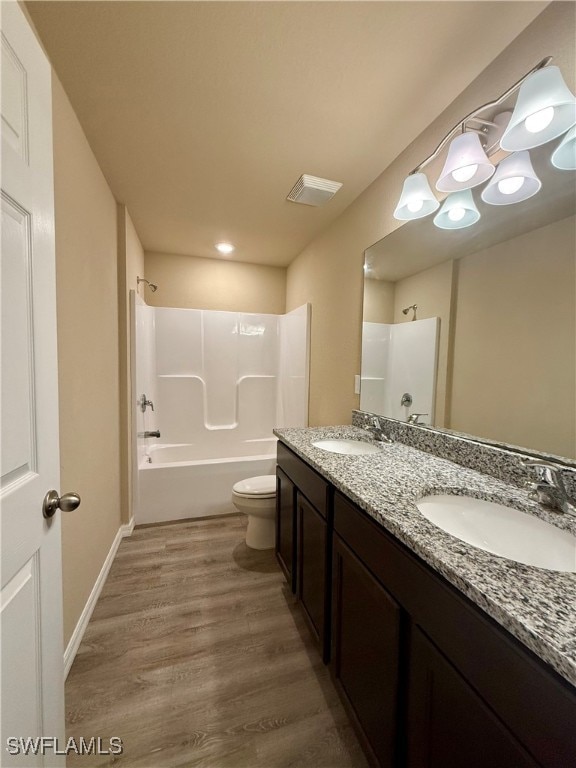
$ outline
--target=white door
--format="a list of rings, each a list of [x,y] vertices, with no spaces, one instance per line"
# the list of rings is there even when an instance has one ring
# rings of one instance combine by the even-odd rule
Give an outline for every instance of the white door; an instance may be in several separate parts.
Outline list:
[[[0,483],[1,581],[1,704],[0,765],[13,766],[60,766],[65,764],[49,741],[39,742],[39,737],[56,737],[64,747],[64,707],[60,511],[50,519],[43,518],[42,505],[46,491],[59,488],[59,462],[52,130],[50,66],[16,1],[2,3],[1,131],[2,135],[1,200],[2,245],[1,258],[1,479]],[[19,740],[30,737],[27,754],[23,754]]]

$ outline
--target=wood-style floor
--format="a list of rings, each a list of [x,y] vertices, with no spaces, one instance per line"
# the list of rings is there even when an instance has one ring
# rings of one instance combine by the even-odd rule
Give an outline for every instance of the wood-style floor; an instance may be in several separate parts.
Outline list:
[[[271,551],[255,552],[244,545],[245,516],[230,517],[136,529],[131,537],[123,540],[78,652],[66,683],[67,735],[80,738],[120,736],[124,746],[123,756],[69,756],[67,765],[88,767],[110,765],[134,768],[202,767],[207,768],[366,768],[366,762],[345,713],[300,614],[284,587],[284,579]]]

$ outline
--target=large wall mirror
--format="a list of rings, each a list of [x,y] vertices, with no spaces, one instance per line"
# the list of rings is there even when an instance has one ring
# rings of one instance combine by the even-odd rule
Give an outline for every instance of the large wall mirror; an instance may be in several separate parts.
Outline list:
[[[421,412],[420,422],[575,460],[576,452],[576,172],[554,169],[549,158],[558,142],[551,142],[531,152],[533,165],[543,184],[539,194],[521,203],[497,206],[484,204],[476,190],[472,190],[481,218],[475,225],[461,230],[442,230],[433,225],[433,216],[406,223],[365,251],[361,397],[360,409],[403,420]]]

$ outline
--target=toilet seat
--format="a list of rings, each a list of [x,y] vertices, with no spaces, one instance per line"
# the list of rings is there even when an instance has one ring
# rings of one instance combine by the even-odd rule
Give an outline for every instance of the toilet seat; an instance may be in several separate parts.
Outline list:
[[[276,475],[265,475],[263,476],[256,476],[242,480],[234,484],[233,489],[233,494],[241,498],[254,499],[271,499],[276,497]]]

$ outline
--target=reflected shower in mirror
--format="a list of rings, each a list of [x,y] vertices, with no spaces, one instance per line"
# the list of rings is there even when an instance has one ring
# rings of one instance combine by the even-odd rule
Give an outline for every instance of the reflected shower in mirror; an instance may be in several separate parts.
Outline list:
[[[403,323],[392,323],[363,321],[362,345],[361,392],[361,409],[366,411],[404,420],[419,414],[419,423],[434,424],[436,376],[439,318],[430,318]]]
[[[540,194],[511,206],[492,206],[473,228],[450,231],[437,228],[430,217],[404,224],[365,252],[361,409],[406,421],[416,413],[429,414],[420,418],[421,422],[467,434],[572,459],[576,459],[576,180],[574,171],[558,171],[549,160],[560,139],[531,152],[533,165],[543,185]],[[431,395],[428,370],[422,374],[399,342],[403,329],[431,319],[436,323],[437,349],[412,348],[417,363],[435,358]],[[477,190],[471,190],[481,215],[487,207]],[[417,321],[412,320],[413,312],[402,311],[417,304]],[[405,394],[412,395],[412,403],[400,404]],[[395,389],[398,378],[410,384]],[[379,390],[377,378],[386,380]]]

